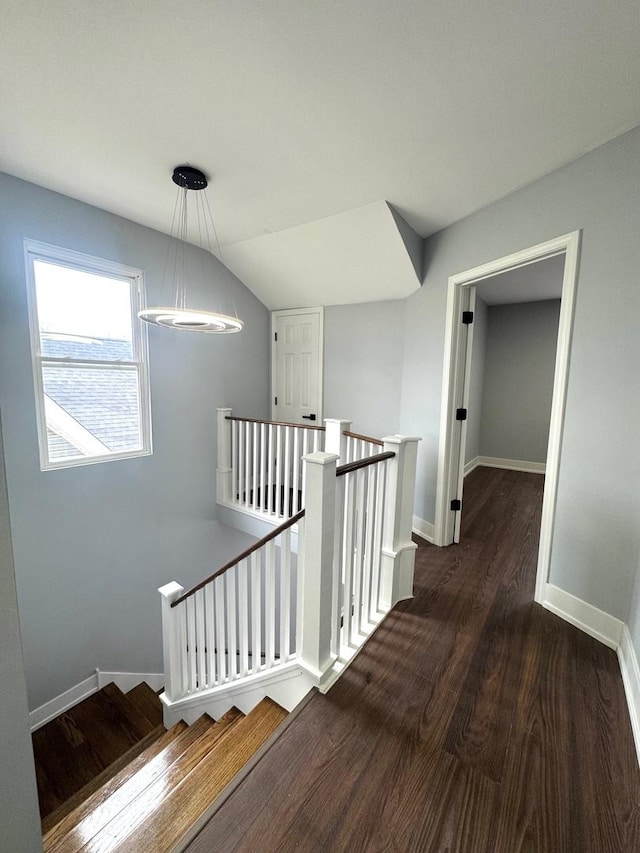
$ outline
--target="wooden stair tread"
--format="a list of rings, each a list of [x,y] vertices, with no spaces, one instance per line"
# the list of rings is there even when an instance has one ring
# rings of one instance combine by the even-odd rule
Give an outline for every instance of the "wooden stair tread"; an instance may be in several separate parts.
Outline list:
[[[93,839],[87,850],[96,853],[118,850],[134,850],[140,853],[171,849],[182,838],[251,757],[267,740],[288,714],[270,699],[265,699],[234,726],[226,737],[221,738],[215,748],[203,754],[198,762],[194,763],[189,773],[175,778],[173,788],[164,790],[164,796],[143,803],[143,808],[133,815],[136,803],[132,804],[132,820],[120,823],[111,835]]]
[[[162,703],[155,691],[146,683],[146,682],[142,682],[125,694],[128,698],[155,727],[163,724],[163,712]]]
[[[149,761],[145,761],[145,754],[140,755],[132,764],[95,794],[44,839],[44,850],[48,853],[68,853],[82,849],[86,844],[88,850],[101,849],[112,849],[109,839],[118,836],[121,823],[135,818],[135,813],[144,802],[159,800],[175,781],[188,773],[203,756],[243,718],[238,709],[233,709],[216,723],[208,715],[204,715],[191,726],[187,727],[162,750]]]
[[[127,698],[114,684],[109,684],[35,732],[32,737],[37,774],[41,813],[43,819],[67,800],[156,728]]]
[[[167,733],[164,726],[158,726],[124,753],[120,757],[63,803],[47,815],[42,821],[42,832],[43,836],[59,823],[70,813],[87,800],[93,793],[104,785],[143,752],[148,755],[147,750],[154,747],[160,750],[163,738]]]

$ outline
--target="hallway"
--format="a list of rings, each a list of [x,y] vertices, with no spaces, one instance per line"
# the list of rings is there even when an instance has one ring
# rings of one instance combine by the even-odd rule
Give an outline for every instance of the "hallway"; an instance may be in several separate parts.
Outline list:
[[[478,467],[466,480],[461,545],[439,549],[418,540],[414,599],[399,603],[328,695],[314,695],[272,749],[227,800],[188,848],[193,853],[216,851],[419,851],[430,853],[635,853],[640,849],[640,777],[616,653],[532,603],[544,476]]]

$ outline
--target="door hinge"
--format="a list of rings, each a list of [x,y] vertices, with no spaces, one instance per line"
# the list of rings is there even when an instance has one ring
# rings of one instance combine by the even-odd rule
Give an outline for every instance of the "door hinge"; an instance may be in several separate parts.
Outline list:
[[[274,405],[278,406],[278,400],[277,396],[275,396],[274,401]]]
[[[274,339],[276,343],[278,339],[278,334],[276,331],[274,334]]]
[[[456,411],[456,420],[459,421],[463,421],[467,419],[467,409],[465,408],[458,408]]]
[[[462,509],[462,501],[459,499],[455,499],[451,501],[451,503],[450,507],[452,511],[461,511]]]
[[[473,323],[474,315],[474,311],[462,311],[462,323],[468,325]]]

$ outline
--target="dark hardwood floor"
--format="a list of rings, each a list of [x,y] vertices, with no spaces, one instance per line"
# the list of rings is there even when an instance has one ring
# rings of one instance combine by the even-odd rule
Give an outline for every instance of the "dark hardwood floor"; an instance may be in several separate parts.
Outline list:
[[[442,550],[421,542],[417,554],[414,598],[396,607],[328,695],[317,694],[189,846],[189,851],[423,851],[435,853],[634,853],[640,852],[640,777],[616,654],[533,603],[543,476],[478,468],[466,481],[462,542]]]

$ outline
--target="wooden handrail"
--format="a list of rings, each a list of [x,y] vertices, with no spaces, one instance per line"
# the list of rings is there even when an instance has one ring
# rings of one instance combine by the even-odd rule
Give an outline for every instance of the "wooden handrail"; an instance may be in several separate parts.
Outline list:
[[[319,431],[325,431],[325,427],[323,426],[291,423],[287,422],[280,422],[257,419],[232,416],[226,416],[225,420],[262,424],[277,426],[293,427]]]
[[[305,514],[305,509],[302,509],[295,515],[288,519],[282,524],[243,552],[238,556],[224,565],[210,576],[186,592],[170,604],[172,608],[176,606],[214,580],[261,548],[263,546],[299,521]]]
[[[352,432],[346,431],[342,434],[345,436],[379,446],[384,446],[384,441],[371,437],[365,435],[359,434]]]
[[[393,451],[386,451],[388,452],[381,453],[339,466],[336,470],[336,476],[342,476],[344,475],[376,463],[392,458],[396,455]]]

